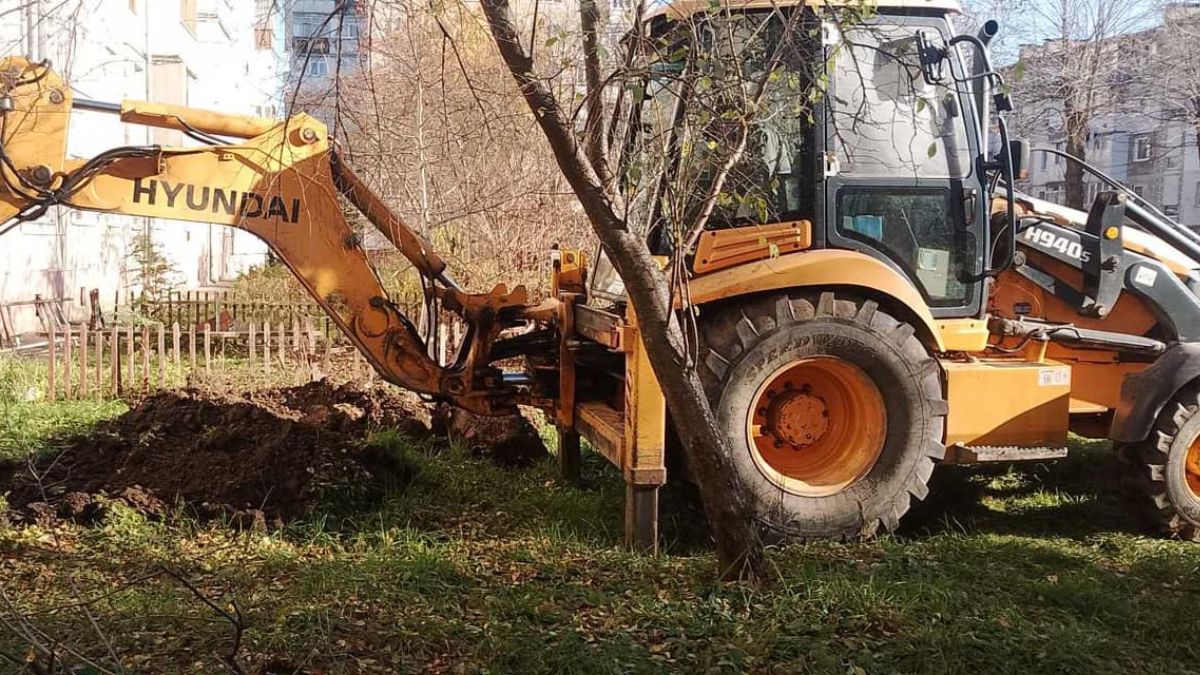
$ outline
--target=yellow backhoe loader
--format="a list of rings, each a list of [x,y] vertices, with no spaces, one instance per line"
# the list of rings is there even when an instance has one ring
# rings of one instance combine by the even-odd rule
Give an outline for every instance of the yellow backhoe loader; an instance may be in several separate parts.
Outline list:
[[[998,26],[989,21],[976,36],[953,31],[954,0],[884,0],[861,22],[842,27],[824,19],[829,4],[741,0],[724,8],[698,0],[682,0],[659,8],[646,23],[651,37],[685,21],[736,36],[745,24],[766,29],[798,12],[822,27],[810,34],[827,92],[811,114],[788,120],[789,107],[770,112],[769,142],[751,144],[742,161],[754,162],[764,205],[749,216],[736,208],[718,209],[683,256],[698,336],[699,369],[765,530],[786,538],[857,537],[894,529],[914,498],[924,498],[934,464],[1051,459],[1066,454],[1068,432],[1116,441],[1149,518],[1169,534],[1195,539],[1200,523],[1200,238],[1103,173],[1084,166],[1105,187],[1087,213],[1028,198],[1014,188],[1029,158],[1026,143],[1009,139],[1002,115],[1011,106],[987,53]],[[324,125],[303,113],[282,122],[137,101],[112,104],[78,99],[49,65],[13,57],[0,64],[0,232],[55,207],[225,224],[262,237],[386,381],[485,414],[509,413],[521,404],[545,408],[559,428],[564,472],[577,473],[581,437],[623,471],[627,484],[626,533],[632,544],[656,547],[658,491],[671,472],[687,473],[673,446],[669,417],[619,280],[603,254],[554,249],[549,300],[530,307],[523,287],[471,294],[458,286],[440,258],[345,165]],[[449,363],[432,356],[434,323],[419,328],[390,301],[340,208],[351,203],[391,241],[427,281],[428,316],[454,311],[470,329]],[[117,147],[86,160],[65,157],[72,109],[115,113],[126,123],[178,130],[200,142],[192,147]],[[683,92],[660,84],[650,63],[634,114],[636,134],[679,135]],[[668,172],[636,187],[653,196],[673,179]],[[656,254],[673,252],[659,228],[648,235]],[[686,59],[713,59],[702,40],[684,50]],[[503,372],[496,363],[525,356],[526,372]],[[814,65],[784,60],[779,67],[800,72]],[[677,154],[686,143],[665,144]]]

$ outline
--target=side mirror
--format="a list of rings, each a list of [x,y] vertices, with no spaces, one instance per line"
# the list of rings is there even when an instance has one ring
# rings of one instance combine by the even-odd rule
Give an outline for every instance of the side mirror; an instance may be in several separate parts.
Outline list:
[[[1020,180],[1028,179],[1030,165],[1031,147],[1029,141],[1022,139],[1015,139],[1008,142],[1007,154],[1011,159],[1014,178]],[[1003,162],[1003,155],[1001,158]]]

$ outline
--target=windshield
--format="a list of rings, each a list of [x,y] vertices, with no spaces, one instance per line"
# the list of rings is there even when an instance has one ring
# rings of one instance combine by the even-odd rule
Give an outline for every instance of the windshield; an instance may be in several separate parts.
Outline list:
[[[629,210],[628,222],[634,230],[643,234],[649,232],[656,210],[659,186],[669,167],[670,149],[673,142],[675,121],[680,101],[679,90],[681,83],[679,77],[683,70],[683,63],[668,63],[657,61],[650,64],[648,77],[632,92],[637,100],[635,127],[631,144],[625,154],[627,161],[624,172],[624,188]]]
[[[918,54],[917,31],[935,31],[931,28],[881,23],[870,23],[848,29],[834,63],[834,95],[830,97],[829,110],[832,139],[841,173],[869,177],[966,177],[971,171],[971,163],[957,94],[947,83],[928,84],[923,76]]]

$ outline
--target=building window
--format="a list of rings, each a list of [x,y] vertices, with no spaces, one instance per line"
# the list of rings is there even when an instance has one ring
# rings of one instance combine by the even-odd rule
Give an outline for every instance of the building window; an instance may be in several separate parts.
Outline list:
[[[1178,167],[1179,163],[1178,156],[1173,152],[1166,155],[1165,160],[1165,164],[1167,169],[1173,169]]]
[[[1200,181],[1196,181],[1196,187],[1194,204],[1198,207],[1200,207]]]
[[[1065,142],[1061,141],[1055,144],[1055,150],[1061,152],[1065,152]],[[1061,165],[1064,161],[1061,155],[1055,155],[1055,165]]]
[[[1142,135],[1134,138],[1134,161],[1146,161],[1151,159],[1152,149],[1151,137],[1148,135]]]
[[[1164,215],[1172,217],[1177,217],[1179,214],[1179,204],[1170,204],[1168,205],[1164,205],[1163,210]]]
[[[1047,170],[1050,153],[1042,152],[1041,155],[1041,170],[1043,171]]]
[[[325,77],[329,74],[328,65],[326,59],[322,57],[312,57],[309,63],[308,70],[308,74],[313,77]]]
[[[181,60],[176,57],[164,56],[156,56],[151,60],[150,75],[150,92],[152,100],[163,103],[179,105],[186,105],[188,100],[189,73]],[[156,128],[151,130],[151,138],[155,144],[173,146],[182,144],[182,134],[175,130]]]
[[[296,37],[311,37],[319,31],[323,34],[328,34],[330,25],[337,26],[337,21],[322,13],[304,12],[298,12],[293,15],[292,26],[292,34]]]
[[[255,47],[259,50],[272,50],[274,34],[272,27],[268,24],[255,25]]]
[[[1133,186],[1133,190],[1135,194],[1139,197],[1144,198],[1144,187],[1139,185]]]

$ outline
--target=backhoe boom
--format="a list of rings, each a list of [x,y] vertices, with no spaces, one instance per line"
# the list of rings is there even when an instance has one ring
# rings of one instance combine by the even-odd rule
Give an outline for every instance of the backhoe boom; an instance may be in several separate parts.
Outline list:
[[[401,387],[448,399],[469,410],[487,414],[512,412],[516,395],[490,364],[490,346],[502,329],[522,321],[525,289],[499,286],[488,294],[466,294],[446,273],[446,263],[339,158],[323,123],[303,113],[278,121],[141,102],[125,102],[119,106],[82,102],[80,108],[118,113],[123,121],[179,130],[208,144],[194,147],[135,146],[115,148],[85,161],[65,158],[68,123],[73,106],[71,90],[48,66],[13,57],[0,62],[0,233],[54,205],[101,212],[229,225],[249,232],[264,240],[385,380]],[[423,335],[390,299],[362,248],[361,238],[345,219],[339,195],[359,210],[411,262],[426,281],[428,312],[435,316],[439,305],[460,315],[470,330],[454,361],[444,365],[431,355]],[[211,135],[241,137],[244,142],[228,143]]]

